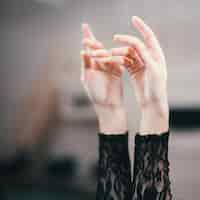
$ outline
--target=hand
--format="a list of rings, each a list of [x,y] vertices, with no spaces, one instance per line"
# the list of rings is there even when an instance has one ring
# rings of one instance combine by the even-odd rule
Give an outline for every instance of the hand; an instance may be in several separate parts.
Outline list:
[[[126,115],[123,103],[123,97],[122,80],[123,68],[124,67],[120,66],[125,64],[125,62],[131,61],[127,58],[120,56],[112,57],[110,53],[106,50],[101,42],[97,41],[92,32],[87,24],[83,24],[83,43],[85,50],[81,54],[83,62],[82,72],[81,76],[81,80],[86,91],[88,95],[94,106],[99,122],[100,127],[100,131],[104,133],[125,133],[127,130],[127,124]]]
[[[142,117],[140,127],[140,133],[161,133],[169,130],[169,125],[169,113],[167,95],[167,74],[166,63],[164,55],[159,43],[155,35],[151,29],[141,19],[137,17],[132,17],[132,23],[136,28],[142,35],[144,39],[144,43],[139,39],[133,36],[125,35],[115,35],[114,40],[122,43],[129,47],[124,47],[112,49],[112,56],[125,56],[132,59],[134,63],[133,65],[126,66],[131,76],[135,91],[137,100],[142,114]]]

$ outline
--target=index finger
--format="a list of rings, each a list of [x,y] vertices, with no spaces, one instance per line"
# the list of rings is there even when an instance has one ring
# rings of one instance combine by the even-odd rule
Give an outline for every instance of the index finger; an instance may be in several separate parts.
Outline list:
[[[146,45],[151,48],[151,49],[155,51],[153,52],[156,53],[161,54],[162,53],[159,42],[158,42],[157,38],[154,33],[148,25],[144,23],[144,21],[140,18],[136,16],[133,16],[132,18],[132,22],[133,24],[136,28],[142,35],[144,39]]]
[[[85,38],[96,40],[96,39],[89,25],[90,24],[84,24],[86,23],[82,24],[82,30],[84,39]]]

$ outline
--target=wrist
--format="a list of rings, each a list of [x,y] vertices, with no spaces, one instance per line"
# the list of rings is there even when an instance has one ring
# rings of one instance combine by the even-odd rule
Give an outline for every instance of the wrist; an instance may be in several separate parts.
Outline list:
[[[169,107],[167,101],[163,102],[160,102],[156,104],[152,104],[147,106],[141,110],[141,115],[140,128],[139,132],[142,134],[160,134],[168,131],[169,129]]]
[[[127,126],[127,118],[125,109],[120,107],[121,108],[107,108],[98,106],[95,110],[96,110],[99,126],[100,132],[106,134],[121,134],[126,133],[128,129]]]

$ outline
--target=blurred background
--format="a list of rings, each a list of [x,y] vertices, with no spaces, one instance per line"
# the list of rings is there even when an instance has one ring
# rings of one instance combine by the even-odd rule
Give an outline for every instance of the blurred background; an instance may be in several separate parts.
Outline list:
[[[0,89],[1,93],[0,116],[0,199],[19,200],[17,199],[58,200],[67,199],[71,200],[88,199],[95,199],[96,177],[97,173],[98,127],[94,111],[80,83],[80,73],[81,23],[86,22],[91,25],[98,39],[105,43],[108,48],[116,46],[112,41],[112,35],[116,33],[133,33],[138,35],[131,26],[131,15],[139,15],[150,25],[157,35],[167,58],[169,77],[169,99],[171,110],[171,132],[169,153],[173,195],[178,200],[197,200],[200,195],[200,175],[197,171],[200,167],[200,118],[199,63],[200,45],[199,41],[200,29],[200,22],[199,1],[195,0],[170,0],[166,1],[122,0],[24,0],[0,0],[0,7]],[[125,100],[128,113],[131,138],[130,142],[131,158],[133,157],[133,151],[134,135],[137,130],[140,117],[133,92],[126,73],[124,77],[125,85]]]

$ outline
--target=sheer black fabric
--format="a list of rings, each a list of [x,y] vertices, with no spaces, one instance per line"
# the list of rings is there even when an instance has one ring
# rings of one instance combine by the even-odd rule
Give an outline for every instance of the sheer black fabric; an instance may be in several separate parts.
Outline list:
[[[97,190],[96,196],[96,200],[130,200],[131,194],[131,176],[130,163],[128,151],[128,133],[119,135],[106,135],[99,133],[99,162]]]
[[[138,134],[135,137],[135,146],[134,163],[133,186],[133,193],[132,200],[172,200],[172,196],[170,186],[169,172],[168,149],[169,131],[160,135],[147,135],[143,136]]]

